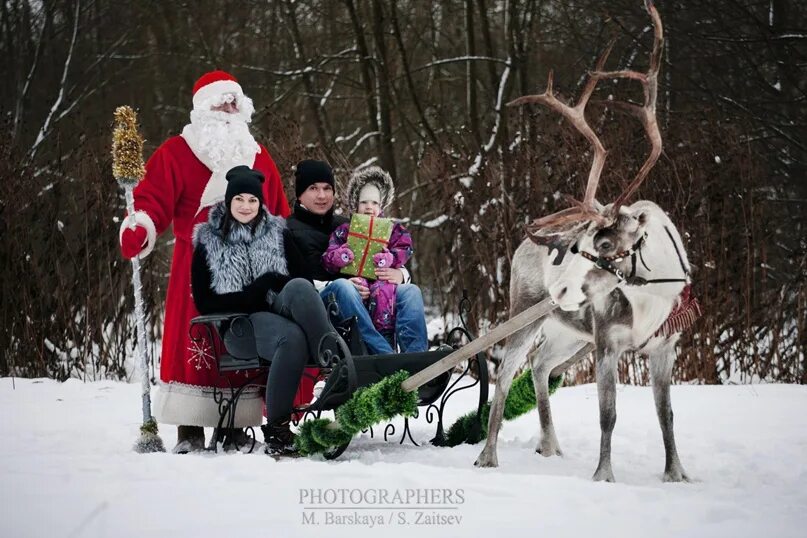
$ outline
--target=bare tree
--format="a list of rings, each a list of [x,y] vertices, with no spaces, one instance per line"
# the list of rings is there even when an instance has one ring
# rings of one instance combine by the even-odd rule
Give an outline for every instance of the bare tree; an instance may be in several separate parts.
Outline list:
[[[637,0],[512,1],[450,0],[426,4],[385,0],[284,0],[260,5],[226,0],[200,0],[194,4],[63,0],[7,0],[0,4],[0,107],[4,132],[0,170],[0,266],[2,272],[0,372],[10,372],[10,363],[38,375],[83,375],[97,366],[120,372],[129,325],[120,313],[125,269],[116,252],[114,218],[123,210],[117,191],[105,179],[111,112],[121,103],[138,107],[149,151],[187,122],[193,81],[215,67],[232,71],[257,105],[253,126],[280,166],[290,196],[294,160],[310,156],[331,160],[341,180],[349,169],[375,159],[393,174],[399,196],[394,207],[414,233],[417,250],[411,269],[435,310],[453,311],[464,289],[475,290],[472,320],[478,326],[498,322],[508,311],[509,262],[529,220],[566,208],[562,194],[583,187],[593,151],[560,121],[537,121],[540,111],[504,109],[503,102],[543,87],[552,64],[557,98],[580,93],[585,82],[580,75],[613,38],[615,70],[645,70],[650,24],[637,13]],[[682,228],[707,314],[693,333],[684,337],[676,377],[711,382],[758,378],[806,381],[807,365],[797,352],[807,346],[807,300],[805,226],[807,151],[807,14],[795,0],[669,0],[661,6],[669,37],[659,86],[658,117],[668,145],[637,195],[661,201]],[[644,95],[626,80],[602,80],[590,101],[589,112],[606,148],[615,137],[645,147],[643,127],[614,126],[606,102],[615,92],[641,104]],[[644,161],[637,154],[611,155],[601,190],[609,198],[627,186]],[[170,259],[158,244],[146,284],[151,315],[158,319]],[[621,379],[643,382],[641,363],[634,361]],[[35,208],[17,192],[21,183],[36,195]],[[585,364],[572,377],[592,379]]]

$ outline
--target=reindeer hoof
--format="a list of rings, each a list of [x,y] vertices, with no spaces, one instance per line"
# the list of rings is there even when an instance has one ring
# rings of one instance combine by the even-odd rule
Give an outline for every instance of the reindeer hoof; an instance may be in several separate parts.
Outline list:
[[[689,482],[690,480],[688,476],[682,467],[677,467],[672,469],[666,470],[663,476],[663,482]]]
[[[615,479],[612,471],[610,467],[606,468],[598,468],[595,472],[592,478],[595,481],[602,481],[614,483]]]
[[[556,443],[546,443],[542,441],[539,444],[536,449],[537,453],[545,457],[558,456],[563,456],[562,451]]]
[[[497,455],[490,455],[484,451],[483,451],[476,460],[474,464],[476,467],[489,468],[493,468],[498,467]]]

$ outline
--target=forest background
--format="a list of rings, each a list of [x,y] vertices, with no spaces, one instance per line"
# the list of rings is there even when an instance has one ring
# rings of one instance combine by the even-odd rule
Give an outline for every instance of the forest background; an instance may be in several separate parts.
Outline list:
[[[415,238],[416,252],[411,268],[434,316],[452,317],[465,290],[472,303],[467,319],[473,331],[484,331],[508,317],[509,263],[529,221],[564,207],[566,195],[581,197],[591,157],[587,142],[552,112],[535,107],[509,108],[502,105],[515,97],[542,92],[551,69],[559,95],[574,100],[597,57],[612,39],[617,40],[606,69],[646,69],[653,30],[641,0],[408,0],[140,1],[94,0],[0,0],[0,375],[128,379],[134,344],[130,266],[119,254],[117,236],[125,201],[111,174],[111,119],[115,106],[135,106],[146,140],[146,156],[188,122],[193,81],[215,67],[233,72],[256,105],[252,132],[271,150],[292,201],[293,164],[305,157],[325,158],[335,166],[341,187],[353,167],[375,161],[396,179],[397,197],[391,215],[405,219]],[[694,270],[695,290],[706,315],[682,338],[675,376],[679,382],[724,383],[761,381],[807,383],[807,75],[807,12],[798,0],[658,0],[666,34],[658,104],[665,152],[636,197],[657,201],[681,230]],[[587,116],[610,152],[597,196],[612,201],[637,171],[649,148],[639,123],[606,107],[609,98],[640,100],[638,83],[600,82]],[[158,342],[172,242],[168,233],[144,264],[151,341]],[[620,369],[621,382],[646,383],[647,366],[629,356]],[[592,380],[591,361],[571,373],[568,382]]]

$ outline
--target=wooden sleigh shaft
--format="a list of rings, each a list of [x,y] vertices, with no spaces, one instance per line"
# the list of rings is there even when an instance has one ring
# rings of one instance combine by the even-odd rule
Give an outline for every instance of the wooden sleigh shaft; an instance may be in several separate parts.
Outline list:
[[[553,312],[558,307],[549,297],[523,311],[484,335],[463,346],[437,362],[406,379],[400,387],[407,392],[411,392],[445,372],[450,370],[463,361],[483,351],[517,331]]]

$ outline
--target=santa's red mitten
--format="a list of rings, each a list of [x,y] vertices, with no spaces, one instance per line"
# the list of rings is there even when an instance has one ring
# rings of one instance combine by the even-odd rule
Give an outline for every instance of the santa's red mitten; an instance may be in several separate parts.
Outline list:
[[[386,268],[390,267],[394,259],[392,253],[385,249],[384,251],[378,253],[373,256],[373,260],[375,267],[382,268]]]
[[[124,258],[131,259],[141,253],[146,245],[147,237],[147,231],[145,227],[137,226],[133,229],[127,227],[122,233],[120,239],[121,252]]]

